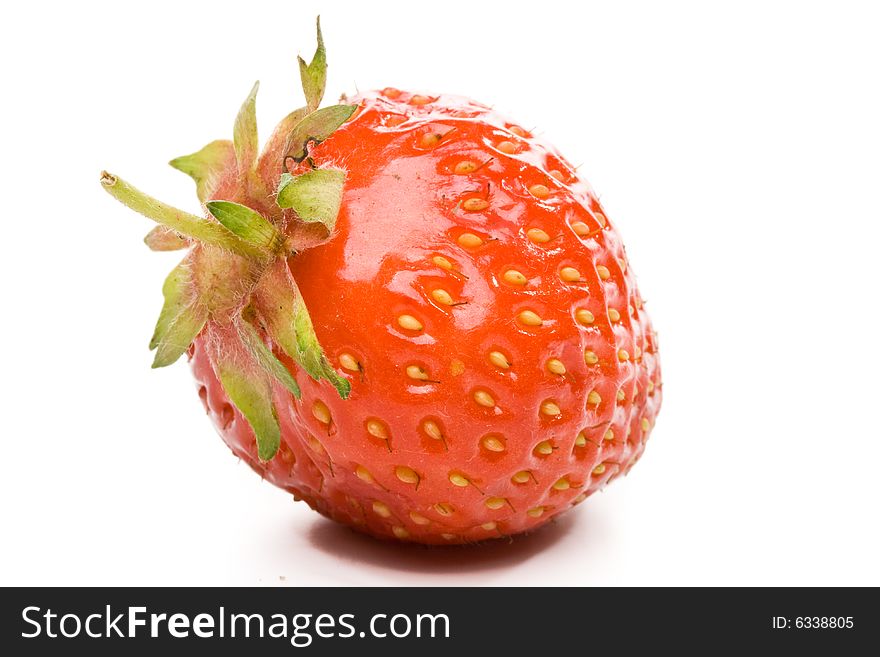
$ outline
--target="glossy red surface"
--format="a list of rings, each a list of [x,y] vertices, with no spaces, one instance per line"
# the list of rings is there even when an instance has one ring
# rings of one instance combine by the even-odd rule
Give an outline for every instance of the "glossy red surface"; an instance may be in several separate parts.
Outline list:
[[[430,543],[470,542],[530,530],[580,501],[629,469],[641,454],[662,400],[656,341],[619,236],[606,219],[592,190],[554,149],[483,106],[454,96],[420,97],[390,90],[355,98],[362,106],[356,117],[311,152],[317,167],[337,166],[348,170],[343,206],[333,239],[290,260],[289,264],[305,298],[319,338],[332,364],[352,381],[352,396],[343,402],[327,383],[318,384],[291,364],[304,395],[299,402],[279,387],[274,391],[283,431],[282,451],[269,464],[256,461],[253,434],[223,393],[201,342],[197,341],[192,364],[206,404],[228,445],[267,479],[301,497],[320,512],[374,534]],[[511,268],[525,275],[525,284],[509,283],[503,275]],[[541,318],[541,325],[524,325],[520,314],[528,310]],[[432,438],[423,427],[428,419],[442,430],[442,439]],[[483,243],[461,246],[462,233],[475,234]],[[405,329],[398,318],[409,315],[423,328]],[[262,172],[271,189],[281,168]],[[547,242],[529,239],[533,228],[546,232]],[[346,355],[357,361],[362,371],[345,370]],[[415,365],[427,380],[413,379],[406,371]],[[502,368],[489,353],[501,353],[510,365]],[[586,325],[578,310],[591,312],[595,321]]]

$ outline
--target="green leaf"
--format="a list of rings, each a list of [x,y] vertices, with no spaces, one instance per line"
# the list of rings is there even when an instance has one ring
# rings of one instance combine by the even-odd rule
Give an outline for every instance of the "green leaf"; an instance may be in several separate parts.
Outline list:
[[[215,200],[206,202],[206,207],[215,218],[227,229],[246,243],[266,253],[277,253],[284,245],[284,236],[267,220],[261,215],[249,207],[230,201]]]
[[[277,202],[280,208],[292,208],[304,222],[321,222],[332,234],[341,204],[345,175],[344,171],[332,169],[314,169],[297,176],[286,173],[282,175],[277,196]]]
[[[149,248],[154,251],[171,251],[183,249],[190,246],[190,242],[176,232],[164,226],[160,225],[155,227],[145,236],[144,241]]]
[[[326,139],[346,121],[357,110],[357,105],[334,105],[314,111],[304,117],[293,129],[287,141],[285,149],[285,157],[291,157],[297,162],[301,162],[308,156],[307,147],[310,142],[319,143]]]
[[[203,202],[207,199],[210,192],[210,188],[215,182],[217,178],[230,163],[235,154],[233,143],[228,140],[217,140],[210,143],[200,150],[194,153],[173,159],[169,164],[176,169],[188,175],[195,181],[199,200]]]
[[[276,343],[311,376],[316,380],[326,379],[332,384],[343,399],[347,398],[350,392],[350,383],[336,372],[328,361],[318,340],[308,312],[299,290],[288,269],[286,260],[279,260],[268,269],[254,293],[254,300],[264,320],[269,334]]]
[[[256,165],[258,149],[258,137],[256,117],[256,97],[259,86],[259,80],[254,85],[250,93],[242,105],[235,122],[233,132],[234,150],[240,176],[244,178],[250,175]]]
[[[163,367],[176,362],[192,343],[204,326],[208,317],[208,311],[198,301],[193,283],[189,258],[185,258],[169,275],[163,285],[164,304],[150,342],[150,349],[157,349],[153,364],[154,368]]]
[[[298,123],[309,113],[309,108],[303,107],[292,112],[282,119],[276,127],[259,156],[258,169],[263,176],[275,176],[282,168],[286,144],[289,136]]]
[[[311,62],[307,65],[302,57],[298,57],[302,86],[310,111],[317,109],[323,97],[326,85],[326,72],[327,68],[326,55],[320,24],[320,17],[317,17],[317,48]]]
[[[164,304],[149,345],[151,350],[156,348],[163,336],[167,333],[172,322],[195,298],[195,289],[191,273],[190,260],[189,255],[171,271],[164,281],[162,290],[164,299]]]
[[[261,461],[271,460],[277,452],[280,445],[281,432],[276,413],[272,400],[272,389],[267,375],[252,363],[242,363],[235,353],[223,352],[216,355],[217,374],[225,392],[253,429],[257,445],[258,456]]]
[[[249,323],[243,319],[239,327],[242,342],[246,345],[256,360],[265,371],[276,379],[298,399],[301,398],[301,391],[297,383],[284,364],[280,362],[266,345],[256,329]]]
[[[170,206],[144,193],[118,177],[105,171],[101,176],[102,186],[109,194],[131,209],[184,236],[240,254],[251,257],[260,255],[259,251],[240,239],[221,225]]]

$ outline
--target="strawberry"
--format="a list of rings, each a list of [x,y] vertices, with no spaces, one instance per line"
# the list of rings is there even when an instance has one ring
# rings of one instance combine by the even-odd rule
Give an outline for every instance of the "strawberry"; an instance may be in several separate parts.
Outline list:
[[[620,239],[589,186],[552,146],[485,106],[457,96],[415,94],[387,87],[320,110],[327,61],[319,28],[316,57],[299,65],[308,105],[285,118],[258,155],[254,109],[256,86],[241,109],[231,142],[219,141],[171,164],[194,177],[206,216],[191,215],[153,200],[110,173],[101,178],[110,194],[161,224],[146,240],[153,249],[190,248],[164,285],[166,301],[153,338],[157,367],[172,363],[188,349],[202,400],[228,446],[258,473],[323,514],[377,536],[427,543],[462,543],[515,534],[535,528],[628,471],[642,453],[662,400],[657,343]]]

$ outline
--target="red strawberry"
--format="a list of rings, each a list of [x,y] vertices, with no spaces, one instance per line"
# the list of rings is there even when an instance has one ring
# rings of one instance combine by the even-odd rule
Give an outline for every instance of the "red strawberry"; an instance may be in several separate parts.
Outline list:
[[[193,175],[210,214],[206,220],[158,204],[107,173],[103,182],[117,198],[171,228],[155,229],[147,242],[155,248],[193,247],[166,284],[166,304],[154,338],[158,365],[169,364],[193,342],[192,362],[203,400],[227,444],[259,473],[324,514],[375,535],[428,543],[469,542],[527,531],[577,503],[631,467],[641,454],[661,403],[661,384],[656,341],[620,240],[589,187],[553,148],[485,106],[458,97],[410,94],[393,89],[364,94],[343,105],[317,110],[324,84],[324,51],[320,45],[312,64],[300,63],[308,106],[285,119],[257,158],[252,93],[237,120],[235,143],[219,142],[171,164]]]

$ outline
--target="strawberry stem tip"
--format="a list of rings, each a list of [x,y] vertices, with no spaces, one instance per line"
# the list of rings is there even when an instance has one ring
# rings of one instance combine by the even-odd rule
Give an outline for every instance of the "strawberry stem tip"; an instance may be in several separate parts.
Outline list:
[[[322,224],[331,239],[342,201],[346,171],[313,167],[296,175],[287,170],[286,161],[301,162],[309,156],[311,146],[325,140],[353,115],[357,105],[335,105],[319,110],[326,86],[326,55],[319,18],[317,22],[317,48],[310,64],[298,57],[301,81],[307,105],[285,116],[260,154],[256,118],[257,82],[243,103],[234,122],[233,139],[213,141],[199,151],[173,159],[169,165],[190,176],[196,184],[196,194],[209,214],[201,217],[163,203],[107,171],[101,173],[101,186],[120,203],[158,223],[143,240],[152,251],[189,250],[179,265],[168,275],[163,286],[164,303],[149,345],[155,352],[153,368],[174,364],[200,335],[224,391],[254,432],[259,460],[268,461],[278,452],[281,432],[273,399],[273,381],[295,398],[301,398],[300,386],[293,373],[267,344],[269,340],[314,380],[330,382],[344,400],[350,394],[350,382],[333,369],[318,340],[308,311],[286,260],[297,252],[296,245],[285,231],[297,222]],[[283,171],[277,189],[277,210],[265,216],[253,208],[266,208],[267,190],[262,174]]]

